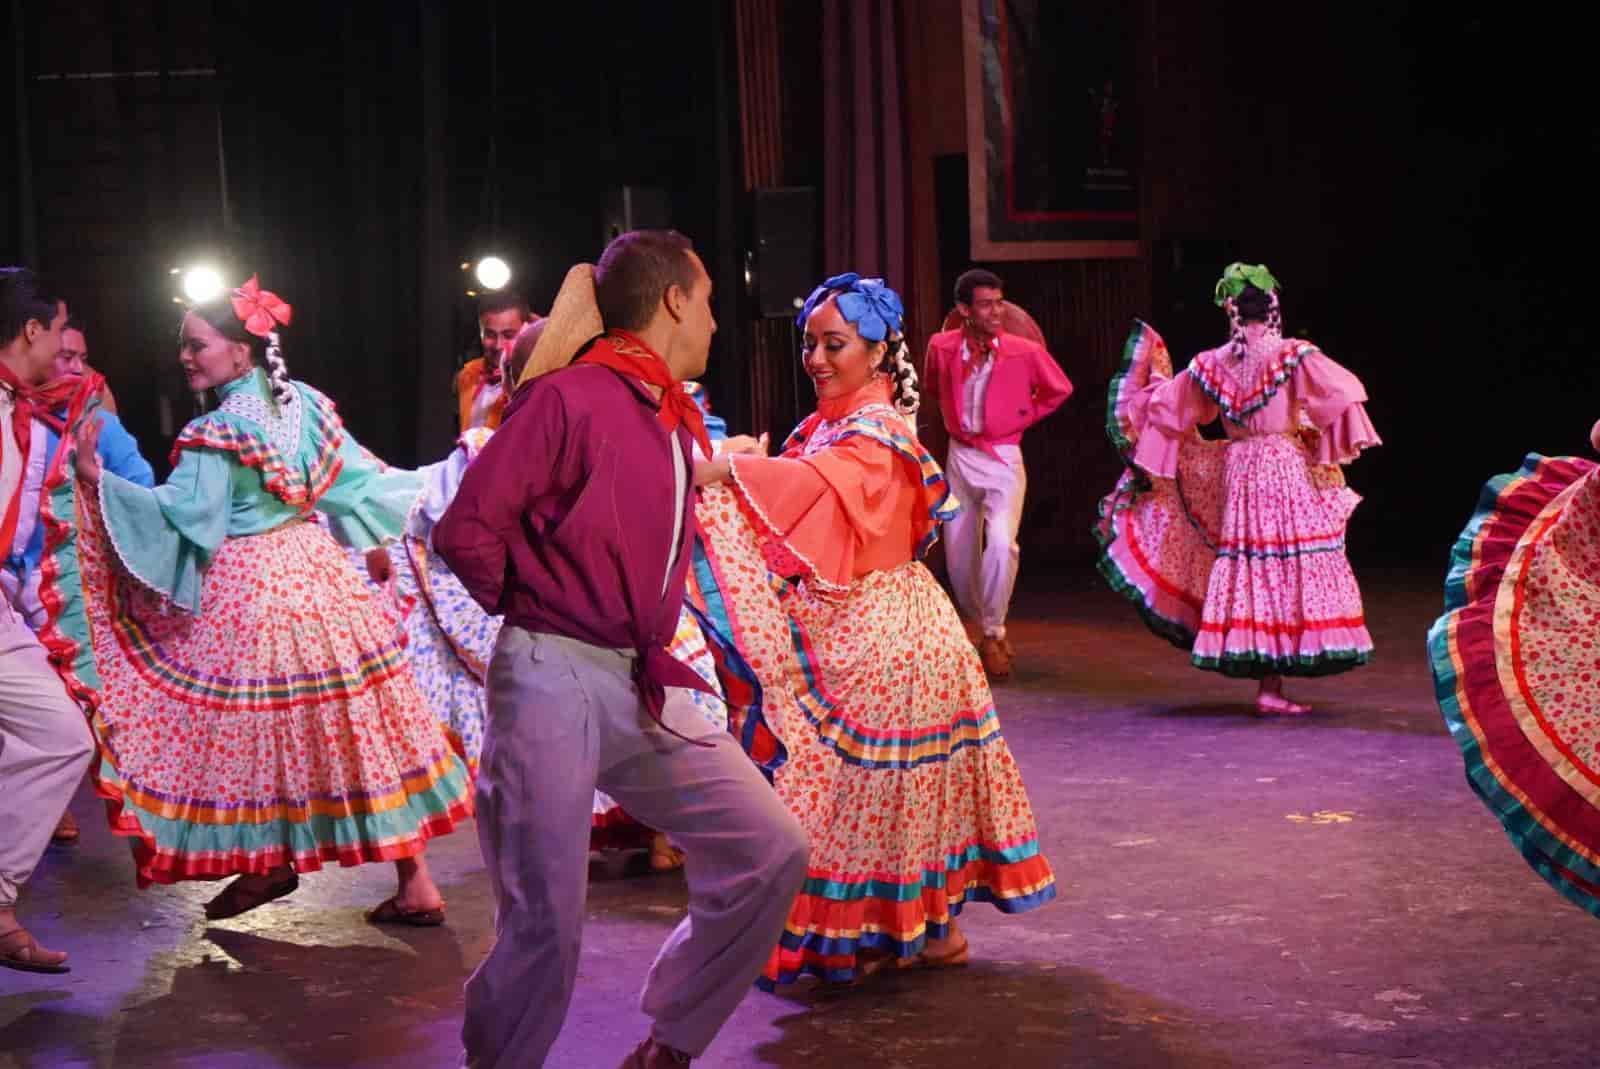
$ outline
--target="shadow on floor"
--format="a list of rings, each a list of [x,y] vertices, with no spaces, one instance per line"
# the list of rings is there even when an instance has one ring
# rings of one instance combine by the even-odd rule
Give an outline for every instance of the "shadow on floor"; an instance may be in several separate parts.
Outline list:
[[[840,1066],[986,1065],[1015,1069],[1063,1069],[1122,1066],[1154,1067],[1182,1066],[1186,1069],[1247,1069],[1260,1063],[1242,1058],[1229,1040],[1230,1028],[1081,968],[1018,968],[1021,963],[991,962],[941,973],[893,973],[874,976],[857,989],[840,993],[802,983],[775,997],[795,1010],[775,1017],[783,1037],[759,1046],[760,1064],[795,1069],[824,1064]]]

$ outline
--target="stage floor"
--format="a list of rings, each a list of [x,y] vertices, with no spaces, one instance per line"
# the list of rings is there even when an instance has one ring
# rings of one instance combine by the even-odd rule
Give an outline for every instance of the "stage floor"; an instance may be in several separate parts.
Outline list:
[[[1423,636],[1441,601],[1435,577],[1364,577],[1378,658],[1356,673],[1290,686],[1319,710],[1305,721],[1267,722],[1248,715],[1252,685],[1187,669],[1184,655],[1143,630],[1131,609],[1086,575],[1071,584],[1030,582],[1014,625],[1018,674],[996,694],[1006,734],[1024,772],[1061,895],[1051,906],[1017,918],[977,905],[963,917],[975,962],[961,972],[880,976],[841,996],[801,986],[774,997],[753,990],[700,1066],[713,1067],[1239,1067],[1592,1067],[1600,1008],[1600,922],[1568,904],[1530,871],[1468,787],[1433,700]],[[310,874],[296,895],[233,921],[208,927],[198,911],[215,884],[135,891],[128,859],[85,790],[73,804],[86,832],[79,847],[50,850],[25,899],[25,917],[43,941],[73,953],[71,975],[41,978],[0,969],[0,1067],[444,1067],[457,1063],[461,984],[492,938],[490,897],[471,826],[430,850],[452,919],[444,930],[399,931],[367,927],[360,913],[392,891],[392,871],[380,865]],[[685,901],[681,877],[628,876],[628,859],[611,856],[595,866],[578,992],[550,1066],[612,1069],[647,1028],[635,1005],[638,983]]]

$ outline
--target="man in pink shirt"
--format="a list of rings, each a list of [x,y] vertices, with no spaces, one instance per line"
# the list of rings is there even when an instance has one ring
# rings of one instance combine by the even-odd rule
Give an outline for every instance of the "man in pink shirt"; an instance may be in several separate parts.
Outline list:
[[[542,1065],[559,1031],[577,980],[593,796],[598,786],[641,822],[666,833],[688,853],[689,915],[663,945],[645,984],[641,1009],[654,1020],[650,1036],[625,1064],[630,1069],[662,1069],[700,1055],[750,987],[782,934],[785,916],[806,874],[806,834],[728,731],[717,731],[687,703],[665,703],[665,687],[705,688],[698,675],[667,653],[684,601],[695,527],[693,440],[710,452],[699,410],[680,385],[705,369],[714,323],[710,309],[711,280],[686,239],[671,231],[633,231],[614,239],[594,267],[592,288],[603,333],[569,366],[538,377],[514,394],[501,427],[466,471],[457,495],[433,533],[435,548],[485,611],[505,617],[488,672],[488,723],[476,795],[479,836],[497,903],[496,942],[467,985],[463,1036],[469,1069],[516,1069]],[[554,308],[548,337],[568,336]]]
[[[1023,432],[1059,407],[1072,393],[1072,384],[1042,344],[1002,331],[1005,304],[1002,280],[989,270],[973,269],[962,274],[955,285],[955,300],[963,325],[931,337],[922,374],[925,388],[933,393],[950,439],[946,470],[952,490],[962,505],[959,516],[945,525],[946,558],[955,599],[964,614],[983,628],[980,652],[986,670],[992,678],[1005,678],[1011,672],[1011,651],[1005,625],[1021,553],[1016,541],[1027,483],[1020,443]]]

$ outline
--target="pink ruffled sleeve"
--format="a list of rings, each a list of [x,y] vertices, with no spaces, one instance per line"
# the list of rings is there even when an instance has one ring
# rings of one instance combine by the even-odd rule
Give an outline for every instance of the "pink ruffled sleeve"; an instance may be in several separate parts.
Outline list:
[[[1300,363],[1296,372],[1296,389],[1306,420],[1318,434],[1314,457],[1319,464],[1347,464],[1356,459],[1362,450],[1381,444],[1381,440],[1367,415],[1364,403],[1368,398],[1365,387],[1353,373],[1318,350],[1307,355]]]
[[[1180,446],[1183,439],[1198,426],[1211,422],[1219,417],[1219,408],[1204,392],[1191,374],[1186,370],[1169,380],[1152,383],[1129,404],[1129,412],[1137,414],[1142,406],[1142,423],[1134,416],[1139,431],[1132,462],[1152,477],[1173,478],[1177,472]]]

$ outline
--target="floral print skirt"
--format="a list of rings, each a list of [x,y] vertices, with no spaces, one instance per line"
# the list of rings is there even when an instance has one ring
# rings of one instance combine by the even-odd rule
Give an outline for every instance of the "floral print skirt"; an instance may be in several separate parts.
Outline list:
[[[88,705],[102,754],[93,776],[115,832],[133,838],[140,885],[265,872],[286,863],[301,871],[415,856],[430,837],[449,832],[472,812],[470,772],[407,670],[400,610],[371,589],[325,528],[298,520],[259,535],[226,539],[206,567],[199,614],[182,612],[123,571],[91,495],[78,495],[76,535],[57,545],[46,562],[46,587],[55,609],[44,640],[75,696]]]
[[[1181,445],[1176,479],[1154,479],[1131,467],[1101,504],[1097,534],[1103,546],[1098,567],[1113,587],[1133,601],[1154,631],[1190,652],[1194,666],[1240,677],[1330,675],[1368,662],[1372,651],[1359,589],[1344,550],[1347,521],[1360,499],[1344,482],[1340,468],[1315,464],[1292,435],[1270,434],[1228,441],[1207,441],[1194,434]]]
[[[1468,779],[1530,866],[1559,892],[1589,913],[1600,916],[1600,640],[1600,467],[1587,459],[1530,456],[1518,472],[1493,479],[1483,490],[1478,509],[1455,545],[1445,590],[1446,610],[1429,632],[1429,647],[1438,701],[1445,720],[1464,757]]]
[[[406,617],[407,653],[413,675],[435,718],[454,732],[470,765],[475,769],[483,747],[486,718],[486,669],[501,627],[501,617],[487,615],[424,540],[409,537],[390,543],[388,548],[396,596],[413,607]],[[354,564],[364,571],[363,554],[352,553]]]
[[[919,561],[866,575],[841,596],[817,594],[769,575],[753,528],[725,486],[707,491],[698,512],[709,550],[699,578],[716,623],[760,682],[759,725],[734,725],[747,744],[768,731],[781,746],[784,758],[775,762],[774,786],[807,831],[811,846],[808,875],[760,981],[767,988],[809,973],[837,982],[853,979],[864,952],[913,957],[930,938],[945,938],[952,920],[968,902],[988,902],[1011,914],[1046,904],[1056,893],[1054,873],[1039,848],[1037,828],[1017,764],[1006,744],[983,669],[947,595]]]

